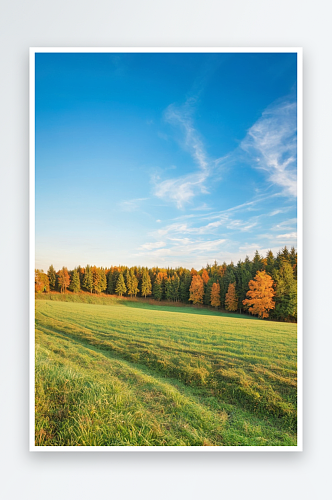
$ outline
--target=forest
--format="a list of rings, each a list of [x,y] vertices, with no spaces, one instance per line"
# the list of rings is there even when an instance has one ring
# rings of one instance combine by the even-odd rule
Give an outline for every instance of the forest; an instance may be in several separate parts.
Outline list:
[[[87,292],[95,294],[105,293],[122,297],[150,297],[158,301],[179,302],[212,307],[218,309],[246,314],[252,314],[261,318],[281,321],[296,322],[297,318],[297,252],[293,246],[290,251],[285,247],[274,255],[270,249],[264,258],[257,250],[252,260],[246,257],[244,261],[240,260],[236,265],[232,262],[219,265],[216,261],[197,271],[193,267],[191,270],[181,267],[174,268],[112,266],[108,268],[87,265],[83,269],[80,265],[69,271],[65,266],[57,272],[51,264],[47,273],[39,269],[35,269],[35,293],[44,293],[52,291],[63,293],[69,291],[74,293]]]

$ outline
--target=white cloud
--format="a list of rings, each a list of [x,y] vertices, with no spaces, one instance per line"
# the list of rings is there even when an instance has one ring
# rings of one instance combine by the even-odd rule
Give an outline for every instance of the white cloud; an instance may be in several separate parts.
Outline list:
[[[163,247],[167,244],[166,243],[162,241],[157,242],[142,244],[140,248],[147,250],[151,250]]]
[[[147,252],[139,252],[138,256],[147,255],[150,257],[158,257],[173,256],[179,258],[194,254],[195,256],[202,255],[206,258],[214,255],[226,241],[225,239],[209,240],[211,241],[194,240],[187,238],[169,238],[169,246],[164,248],[157,248],[151,249],[147,248],[150,244],[141,245],[141,249],[147,250]]]
[[[138,209],[142,201],[145,201],[149,198],[135,198],[137,199],[125,200],[121,201],[119,204],[120,207],[123,211],[130,212],[134,211]]]
[[[259,120],[250,128],[245,138],[241,144],[241,148],[253,157],[256,167],[267,172],[269,180],[275,184],[282,187],[284,193],[293,196],[297,195],[296,150],[297,145],[296,138],[297,125],[296,121],[297,113],[296,102],[284,101],[266,109]]]
[[[209,162],[201,139],[197,131],[194,127],[192,117],[194,99],[192,98],[187,100],[183,106],[179,107],[172,105],[168,106],[164,115],[167,122],[181,129],[183,137],[183,147],[188,151],[198,168],[199,169],[186,175],[161,181],[158,177],[154,179],[154,194],[160,198],[169,201],[174,202],[178,208],[182,208],[185,204],[189,202],[199,193],[208,193],[205,183],[210,174]]]
[[[286,234],[282,234],[275,236],[279,239],[292,240],[297,238],[297,232],[294,232]]]

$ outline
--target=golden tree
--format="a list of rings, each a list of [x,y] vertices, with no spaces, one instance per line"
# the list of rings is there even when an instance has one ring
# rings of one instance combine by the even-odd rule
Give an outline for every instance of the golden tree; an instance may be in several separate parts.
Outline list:
[[[220,306],[220,284],[218,283],[213,283],[211,291],[211,306],[216,307],[216,308]]]
[[[203,304],[204,286],[203,280],[200,275],[193,275],[189,291],[190,292],[190,296],[189,301],[192,301],[194,305],[195,304]]]
[[[206,285],[209,280],[209,275],[207,271],[205,270],[207,269],[204,269],[202,274],[202,278],[205,285]]]
[[[65,293],[70,284],[70,277],[68,271],[66,267],[63,267],[58,273],[58,282],[61,292],[61,293]]]
[[[243,300],[243,305],[248,306],[248,309],[251,314],[256,314],[262,318],[267,318],[270,310],[274,309],[275,305],[273,298],[275,295],[274,286],[273,288],[274,283],[273,279],[264,271],[257,271],[255,278],[249,282],[249,290],[247,293],[247,299]]]
[[[226,294],[225,301],[225,308],[229,311],[236,311],[238,308],[238,299],[236,293],[235,287],[235,283],[230,283],[228,287],[228,290]]]

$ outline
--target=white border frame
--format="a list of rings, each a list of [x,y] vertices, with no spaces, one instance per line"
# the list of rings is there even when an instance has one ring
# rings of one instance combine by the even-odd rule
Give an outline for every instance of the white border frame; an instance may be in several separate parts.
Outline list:
[[[301,47],[137,47],[30,47],[29,76],[29,451],[43,452],[48,451],[92,451],[112,451],[167,452],[172,451],[201,452],[257,451],[261,452],[274,451],[303,451],[303,52]],[[297,53],[297,241],[298,263],[298,312],[297,335],[297,373],[298,377],[297,398],[297,446],[218,446],[214,447],[194,446],[95,446],[35,446],[35,314],[34,281],[35,257],[35,53],[41,53],[255,53]]]

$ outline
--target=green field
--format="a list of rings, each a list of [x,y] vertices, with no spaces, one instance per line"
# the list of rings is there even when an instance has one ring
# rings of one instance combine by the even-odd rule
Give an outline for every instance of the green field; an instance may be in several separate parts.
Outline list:
[[[46,446],[296,446],[297,336],[295,324],[265,321],[238,315],[223,314],[202,308],[157,306],[141,301],[118,300],[112,297],[100,298],[101,304],[89,304],[75,301],[88,299],[68,295],[63,302],[59,294],[50,300],[36,300],[36,446]]]

